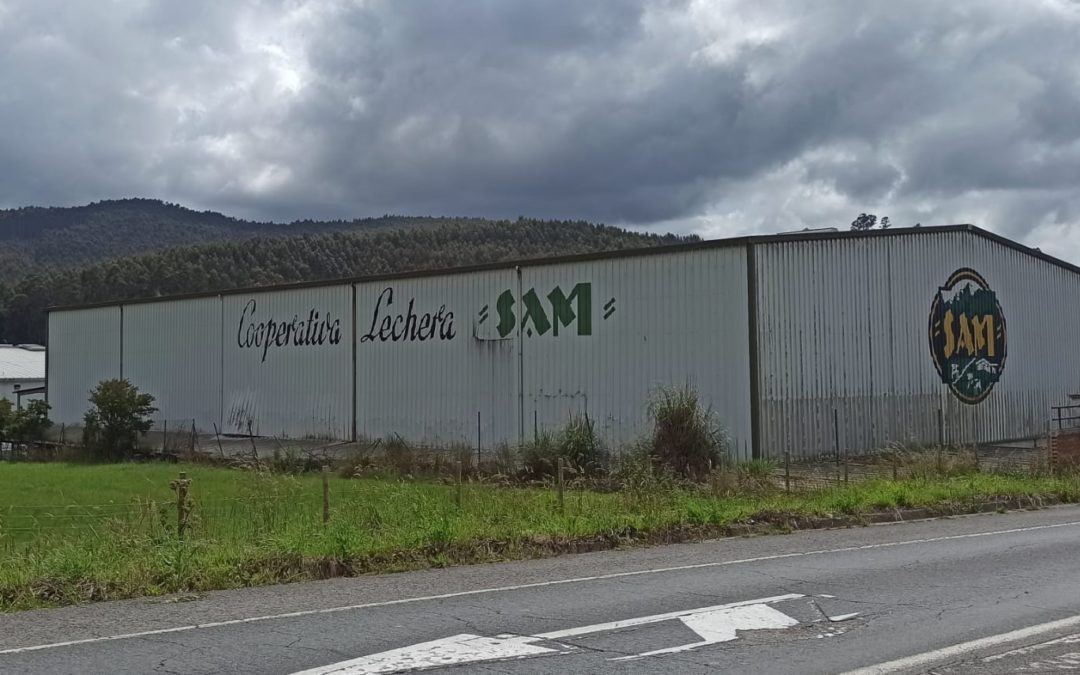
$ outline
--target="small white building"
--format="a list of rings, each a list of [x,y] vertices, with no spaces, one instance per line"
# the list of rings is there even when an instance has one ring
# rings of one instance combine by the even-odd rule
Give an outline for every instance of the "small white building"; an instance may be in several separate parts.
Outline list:
[[[40,345],[30,344],[11,345],[7,344],[0,344],[0,398],[8,399],[14,404],[19,405],[29,399],[45,399],[44,390],[46,379],[46,348]]]

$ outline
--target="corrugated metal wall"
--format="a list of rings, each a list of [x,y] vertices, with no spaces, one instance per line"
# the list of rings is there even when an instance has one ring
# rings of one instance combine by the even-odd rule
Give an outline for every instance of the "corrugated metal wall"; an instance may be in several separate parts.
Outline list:
[[[1052,406],[1080,391],[1080,355],[1065,342],[1080,334],[1080,275],[971,232],[953,230],[860,238],[777,240],[753,244],[752,266],[743,245],[350,284],[260,292],[50,313],[48,388],[53,420],[69,424],[81,421],[89,390],[102,379],[124,375],[157,397],[162,419],[195,419],[201,429],[274,436],[347,439],[398,434],[413,442],[492,446],[561,427],[572,414],[587,412],[610,446],[625,444],[647,432],[648,397],[660,386],[693,385],[725,425],[740,457],[752,455],[751,391],[758,391],[759,450],[766,456],[830,453],[837,431],[842,449],[876,449],[891,441],[934,442],[939,436],[939,410],[947,440],[966,441],[1028,436],[1044,429]],[[1007,324],[1007,358],[1002,376],[986,399],[973,406],[959,402],[935,371],[927,331],[932,303],[942,285],[959,268],[975,269],[994,292]],[[755,319],[756,362],[751,357],[750,324]]]
[[[460,442],[488,449],[500,442],[514,443],[541,430],[559,430],[572,415],[589,414],[602,437],[612,446],[632,441],[647,430],[648,397],[660,386],[694,385],[728,430],[739,453],[750,453],[746,251],[733,248],[668,255],[611,259],[522,268],[520,275],[512,269],[464,275],[436,276],[357,285],[357,422],[360,435],[377,438],[393,433],[430,443]],[[429,336],[423,340],[410,333],[406,321],[422,331],[428,318]],[[452,312],[453,337],[444,335]]]
[[[353,356],[352,287],[345,285],[226,296],[222,299],[221,376],[222,380],[222,425],[226,432],[290,438],[342,439],[351,437],[353,412]]]
[[[629,443],[649,431],[648,402],[660,387],[693,386],[727,430],[735,452],[748,458],[751,444],[748,352],[747,279],[745,248],[737,247],[652,256],[623,258],[525,268],[522,295],[535,294],[541,324],[531,318],[525,323],[524,356],[526,433],[531,434],[534,418],[539,428],[553,430],[565,424],[571,414],[588,411],[602,437],[612,446]]]
[[[835,430],[844,450],[878,449],[889,442],[935,442],[939,435],[939,409],[943,414],[946,439],[959,442],[983,441],[1024,437],[1044,430],[1052,405],[1064,403],[1069,393],[1080,393],[1080,354],[1062,349],[1063,337],[1080,334],[1080,312],[1061,311],[1063,303],[1080,299],[1080,276],[966,231],[857,239],[768,243],[757,246],[758,334],[760,365],[762,452],[773,457],[788,451],[800,456],[833,451]],[[996,294],[1007,323],[1008,357],[1000,380],[985,400],[972,406],[958,401],[936,373],[928,340],[929,314],[938,289],[960,268],[972,268],[981,274]]]
[[[517,438],[518,421],[517,390],[519,367],[516,329],[500,337],[497,301],[503,290],[516,288],[517,276],[513,269],[477,273],[406,279],[356,285],[357,387],[356,417],[358,434],[375,439],[393,434],[424,443],[462,443],[489,449],[499,442]]]
[[[48,325],[49,337],[49,349],[47,353],[47,381],[48,401],[51,406],[50,417],[56,424],[80,424],[88,407],[89,392],[102,380],[121,376],[121,311],[119,307],[105,307],[50,313]]]
[[[136,304],[124,306],[123,325],[123,374],[141,390],[154,395],[157,418],[176,421],[193,419],[198,429],[211,431],[221,424],[221,354],[222,318],[220,297],[212,297],[157,303]]]

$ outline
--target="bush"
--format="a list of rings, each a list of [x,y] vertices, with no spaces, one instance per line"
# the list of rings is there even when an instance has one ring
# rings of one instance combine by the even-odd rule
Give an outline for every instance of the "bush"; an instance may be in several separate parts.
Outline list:
[[[10,400],[4,398],[0,400],[0,439],[6,441],[11,439],[11,429],[14,418],[14,406]]]
[[[596,435],[592,421],[586,416],[572,416],[564,428],[556,434],[541,431],[534,440],[523,445],[520,450],[524,473],[531,478],[554,477],[557,473],[558,461],[561,457],[569,471],[582,476],[593,476],[602,472],[604,463],[605,454],[602,444]]]
[[[14,409],[13,405],[9,399],[0,399],[0,436],[3,440],[26,443],[42,440],[45,433],[52,424],[48,417],[49,406],[44,400],[30,400],[22,409]]]
[[[152,422],[149,416],[158,410],[153,406],[154,396],[141,392],[128,379],[111,379],[100,382],[91,393],[89,399],[91,407],[84,417],[84,445],[102,459],[113,460],[130,457],[137,445],[139,437],[150,429]]]
[[[382,443],[383,453],[383,458],[387,466],[391,468],[402,476],[411,476],[416,470],[416,458],[413,450],[400,435],[395,434],[386,438]]]
[[[697,393],[692,387],[678,388],[662,388],[654,396],[648,409],[654,425],[649,451],[655,464],[666,468],[681,476],[697,480],[708,475],[714,466],[718,466],[727,451],[726,435],[710,410],[702,407]]]

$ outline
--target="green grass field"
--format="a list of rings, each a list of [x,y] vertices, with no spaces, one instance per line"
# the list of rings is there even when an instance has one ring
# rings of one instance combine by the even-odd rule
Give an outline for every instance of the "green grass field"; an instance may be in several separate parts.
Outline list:
[[[708,487],[630,490],[619,492],[567,491],[564,509],[560,510],[556,490],[473,483],[462,486],[460,507],[457,486],[430,481],[331,478],[331,520],[323,525],[321,478],[317,475],[272,475],[194,465],[138,464],[102,465],[0,463],[0,610],[177,592],[188,592],[317,578],[342,571],[355,574],[544,555],[572,549],[574,543],[600,540],[616,544],[663,540],[665,532],[718,533],[726,526],[777,513],[787,516],[855,515],[892,508],[948,505],[972,509],[992,498],[1051,497],[1066,501],[1080,500],[1080,483],[1074,478],[1034,478],[980,474],[944,479],[869,482],[791,495],[774,489],[732,496],[711,493]],[[168,483],[184,470],[191,480],[190,530],[182,543],[176,537],[176,497]]]

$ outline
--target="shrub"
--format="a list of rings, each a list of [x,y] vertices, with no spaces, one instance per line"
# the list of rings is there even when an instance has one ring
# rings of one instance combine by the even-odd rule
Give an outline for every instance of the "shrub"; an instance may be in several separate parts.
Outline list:
[[[382,444],[383,452],[383,458],[387,466],[391,468],[402,476],[410,476],[416,471],[416,457],[413,450],[400,435],[395,434],[384,440]]]
[[[703,408],[696,391],[690,387],[677,388],[662,388],[654,396],[648,408],[653,424],[650,452],[655,464],[665,467],[679,475],[698,480],[708,475],[714,466],[718,466],[722,458],[727,452],[727,441],[723,430],[710,410]]]
[[[14,417],[14,406],[10,400],[4,398],[0,400],[0,439],[7,441],[11,438],[11,428]]]
[[[558,459],[562,459],[571,472],[584,476],[595,476],[603,470],[605,454],[602,444],[596,435],[592,421],[586,416],[572,416],[565,427],[556,434],[541,432],[531,441],[524,444],[520,450],[524,472],[527,476],[535,478],[551,477],[557,475]]]
[[[532,441],[528,441],[520,447],[520,455],[524,473],[529,476],[539,478],[552,476],[556,474],[559,454],[558,444],[554,435],[545,431],[537,434]]]
[[[0,439],[24,443],[42,440],[51,423],[48,417],[49,406],[44,400],[31,400],[22,409],[15,409],[10,400],[6,399],[0,399]]]
[[[891,458],[897,467],[898,477],[929,479],[940,477],[944,478],[971,475],[979,472],[978,456],[972,449],[966,448],[943,447],[939,448],[907,447],[894,444],[891,448]]]
[[[112,379],[102,381],[91,392],[89,399],[91,407],[84,417],[84,445],[102,459],[114,460],[131,456],[136,447],[140,435],[146,433],[152,425],[151,415],[158,410],[153,405],[154,397],[147,393],[141,393],[128,379]]]
[[[640,494],[659,494],[673,491],[678,485],[677,480],[666,466],[657,466],[652,456],[652,450],[650,442],[640,442],[621,455],[612,476],[617,487],[627,493]]]

